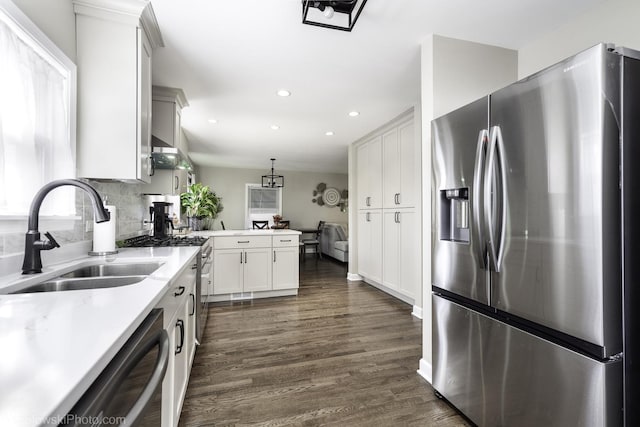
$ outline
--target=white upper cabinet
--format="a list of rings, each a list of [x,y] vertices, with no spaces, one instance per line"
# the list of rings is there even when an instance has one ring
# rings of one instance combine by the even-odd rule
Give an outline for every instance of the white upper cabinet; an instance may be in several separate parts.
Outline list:
[[[373,209],[382,207],[382,140],[379,136],[361,145],[357,149],[357,205],[358,209]]]
[[[152,134],[155,143],[159,139],[163,144],[177,148],[186,153],[188,151],[183,141],[181,127],[182,109],[189,105],[184,93],[181,89],[157,86],[153,86],[152,93]]]
[[[79,177],[140,182],[149,182],[151,172],[151,71],[152,49],[163,45],[162,38],[150,3],[136,0],[73,0],[76,18],[78,82],[78,108],[77,161]]]
[[[393,208],[416,207],[417,193],[420,165],[420,156],[415,143],[415,133],[413,121],[409,121],[383,134],[383,208]]]

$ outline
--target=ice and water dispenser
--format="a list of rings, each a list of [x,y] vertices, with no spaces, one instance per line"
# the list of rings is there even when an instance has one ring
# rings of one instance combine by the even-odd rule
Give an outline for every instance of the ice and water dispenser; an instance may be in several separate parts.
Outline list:
[[[454,189],[446,189],[440,191],[440,239],[457,242],[470,243],[469,224],[469,188],[456,188]]]

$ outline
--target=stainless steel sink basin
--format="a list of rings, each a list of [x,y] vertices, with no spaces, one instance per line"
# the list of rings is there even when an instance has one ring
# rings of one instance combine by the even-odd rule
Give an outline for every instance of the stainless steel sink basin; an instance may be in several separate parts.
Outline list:
[[[77,278],[94,277],[117,276],[149,275],[162,266],[163,262],[150,262],[152,263],[126,264],[101,264],[82,267],[59,276],[62,278]]]
[[[43,292],[50,292],[74,290],[80,290],[104,288],[123,286],[133,284],[141,281],[145,279],[147,275],[128,275],[130,276],[108,277],[95,277],[73,278],[64,278],[62,277],[31,285],[17,291],[11,292],[14,294]]]

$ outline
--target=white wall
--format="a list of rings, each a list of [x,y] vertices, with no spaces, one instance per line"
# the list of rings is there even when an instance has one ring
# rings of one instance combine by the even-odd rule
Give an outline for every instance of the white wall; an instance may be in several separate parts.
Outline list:
[[[465,41],[432,35],[423,41],[421,52],[422,137],[423,215],[423,313],[423,353],[419,373],[431,382],[432,344],[431,326],[432,322],[431,303],[431,241],[432,237],[431,192],[431,120],[449,112],[513,82],[517,79],[518,56],[516,51]]]
[[[10,0],[17,6],[75,63],[76,61],[76,46],[75,17],[71,0]]]
[[[640,32],[639,28],[640,10],[640,0],[610,0],[596,6],[587,12],[578,16],[568,23],[521,48],[518,53],[519,58],[518,71],[520,79],[573,55],[592,46],[601,42],[605,42],[640,50]]]
[[[291,227],[316,228],[320,219],[329,222],[348,223],[347,212],[341,212],[339,207],[320,206],[312,202],[313,192],[319,183],[324,183],[329,187],[334,187],[341,191],[348,188],[348,174],[320,173],[284,171],[276,169],[276,173],[283,175],[285,179],[285,185],[283,189],[283,218],[291,221]],[[244,229],[245,207],[245,184],[250,183],[261,183],[261,176],[265,174],[268,170],[210,167],[198,167],[197,180],[211,187],[222,199],[224,210],[215,222],[214,229],[220,229],[220,219],[224,222],[226,229]]]

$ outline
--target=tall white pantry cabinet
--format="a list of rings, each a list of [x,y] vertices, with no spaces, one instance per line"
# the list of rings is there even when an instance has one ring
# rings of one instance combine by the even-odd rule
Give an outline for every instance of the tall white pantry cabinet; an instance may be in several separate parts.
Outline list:
[[[412,110],[355,144],[354,152],[356,157],[355,162],[357,219],[356,224],[357,272],[365,281],[410,304],[421,307],[421,209],[420,176],[421,141],[414,122],[414,114]]]

